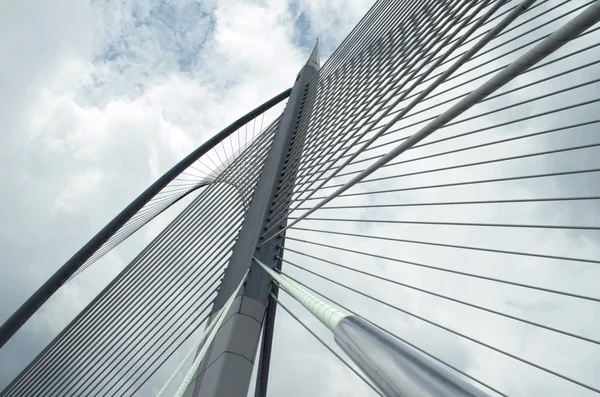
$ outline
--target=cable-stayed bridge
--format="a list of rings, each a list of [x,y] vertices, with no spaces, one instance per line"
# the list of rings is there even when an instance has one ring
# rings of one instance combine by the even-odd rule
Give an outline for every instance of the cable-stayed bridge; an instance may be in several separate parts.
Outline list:
[[[2,347],[58,289],[179,200],[192,197],[191,202],[0,394],[4,396],[99,396],[144,395],[211,396],[268,395],[268,384],[306,363],[271,359],[279,348],[292,358],[296,345],[275,343],[283,331],[276,326],[283,315],[295,322],[305,337],[323,345],[323,357],[340,361],[364,388],[358,394],[393,396],[591,396],[600,394],[599,302],[600,258],[599,232],[600,112],[600,1],[500,0],[407,1],[378,1],[322,66],[317,42],[290,89],[262,104],[207,141],[148,188],[83,247],[1,326],[0,337]]]

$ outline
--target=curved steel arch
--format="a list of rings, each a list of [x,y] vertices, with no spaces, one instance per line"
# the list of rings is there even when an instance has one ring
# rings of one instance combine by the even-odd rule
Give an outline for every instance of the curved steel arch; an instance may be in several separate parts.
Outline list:
[[[0,327],[0,348],[2,348],[6,343],[43,304],[116,232],[147,203],[166,186],[197,160],[242,126],[279,103],[288,98],[291,92],[291,88],[277,95],[240,118],[215,135],[174,166],[145,190],[82,247],[12,314]]]

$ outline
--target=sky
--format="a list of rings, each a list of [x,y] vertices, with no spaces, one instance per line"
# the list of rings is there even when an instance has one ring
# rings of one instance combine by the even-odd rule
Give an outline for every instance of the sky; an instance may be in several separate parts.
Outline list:
[[[4,205],[0,209],[0,249],[4,259],[0,269],[0,319],[5,318],[88,239],[150,183],[206,139],[255,106],[290,86],[318,36],[324,61],[372,5],[372,1],[130,1],[23,1],[10,3],[0,1],[0,155]],[[544,331],[337,268],[297,254],[289,254],[289,260],[518,355],[593,385],[600,363],[600,348]],[[294,242],[289,248],[379,274],[409,284],[594,338],[600,330],[598,305],[461,277]],[[514,396],[589,396],[588,392],[399,313],[285,264],[283,270],[402,336]],[[494,277],[593,295],[600,275],[594,265],[531,259],[291,230],[288,236]],[[81,276],[61,289],[0,353],[0,388],[7,383],[179,211],[177,206],[95,264]],[[306,221],[300,227],[498,248],[598,259],[600,252],[596,231],[462,228]],[[278,311],[269,395],[368,395],[373,392],[282,310]],[[313,216],[367,219],[587,225],[597,226],[600,221],[597,202],[439,208],[320,210]],[[596,174],[572,177],[405,192],[401,194],[339,197],[332,205],[356,205],[588,195],[598,194]],[[597,84],[500,111],[492,110],[599,77],[597,65],[484,102],[457,119],[462,122],[440,130],[426,142],[597,97]],[[420,185],[598,167],[598,149],[592,149],[402,178],[358,185],[350,193]],[[597,142],[597,124],[576,129],[379,170],[372,178]],[[434,91],[438,98],[421,104],[396,126],[404,129],[381,142],[417,131],[424,116],[434,116],[448,107],[425,109],[457,93],[442,91],[458,84],[463,93],[478,86],[499,67],[513,60],[529,48],[518,49],[518,41],[488,51],[454,73],[459,76]],[[599,109],[596,104],[405,153],[404,160],[595,118]],[[536,23],[548,23],[527,38],[539,38],[564,24],[585,1],[550,1],[542,3],[532,15],[547,11]],[[597,48],[515,79],[502,93],[598,58]],[[283,301],[332,346],[331,335],[287,296]],[[599,41],[595,32],[560,50],[550,60]],[[505,35],[500,42],[524,33],[528,27],[518,28]],[[364,169],[368,162],[350,166],[349,171]],[[470,120],[466,118],[489,111],[489,116]],[[369,153],[382,155],[391,145]],[[345,182],[349,177],[338,177],[331,184]],[[490,61],[473,72],[468,68]],[[511,0],[502,11],[519,3]],[[494,58],[513,48],[515,53]]]

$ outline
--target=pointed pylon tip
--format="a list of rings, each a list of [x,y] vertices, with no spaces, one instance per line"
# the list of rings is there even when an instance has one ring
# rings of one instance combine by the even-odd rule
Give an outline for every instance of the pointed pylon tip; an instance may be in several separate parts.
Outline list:
[[[312,63],[313,63],[318,67],[320,66],[319,51],[319,42],[317,37],[315,44],[307,61],[307,64]]]

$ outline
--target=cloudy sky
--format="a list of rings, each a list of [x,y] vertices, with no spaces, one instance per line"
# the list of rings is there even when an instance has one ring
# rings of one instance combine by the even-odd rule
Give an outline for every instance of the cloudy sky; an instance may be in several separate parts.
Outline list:
[[[3,254],[0,279],[0,320],[6,317],[108,220],[169,167],[231,121],[290,86],[318,36],[324,61],[370,7],[373,1],[150,1],[7,1],[0,2],[0,146],[3,205],[0,209],[0,250]],[[298,254],[289,254],[289,260],[488,343],[598,387],[600,348],[414,291],[352,273]],[[593,338],[600,329],[598,303],[573,300],[444,273],[338,251],[290,240],[289,248],[385,276],[418,287]],[[586,396],[594,394],[366,299],[288,265],[285,271],[402,336],[511,395]],[[598,265],[564,261],[551,261],[335,235],[291,229],[288,236],[471,273],[597,296]],[[598,259],[600,254],[597,232],[536,229],[459,228],[306,220],[299,227],[380,236]],[[0,387],[4,386],[177,212],[178,206],[112,252],[55,296],[0,353]],[[278,313],[270,390],[272,395],[369,395],[370,390],[281,309]],[[456,73],[457,77],[436,89],[437,98],[417,106],[382,143],[418,131],[426,117],[433,117],[451,105],[426,108],[477,87],[495,70],[528,50],[518,46],[555,31],[589,1],[537,1],[541,5],[517,22],[539,15],[533,22],[510,31]],[[586,225],[600,224],[597,201],[573,203],[534,203],[525,205],[334,210],[319,210],[313,217],[330,218]],[[350,196],[334,200],[332,206],[599,195],[596,175],[591,175],[468,186],[454,189],[414,190],[392,195]],[[598,78],[598,64],[488,101],[461,116],[458,123],[437,132],[430,141],[597,98],[598,83],[494,113],[498,108]],[[361,184],[349,193],[598,167],[600,163],[597,147],[584,150],[478,167]],[[597,124],[495,146],[382,169],[373,178],[597,142]],[[404,155],[404,160],[597,118],[598,103],[439,145],[425,146]],[[599,58],[597,48],[520,77],[500,92],[517,88]],[[599,42],[597,31],[562,48],[551,60]],[[331,344],[331,335],[285,295],[282,300]],[[391,145],[370,152],[364,158],[389,151]],[[368,161],[349,167],[348,172],[364,169]],[[334,179],[330,185],[347,181],[349,176]],[[529,34],[530,27],[544,23],[544,27]],[[483,112],[491,112],[488,117],[469,119]],[[520,2],[509,1],[502,12]]]

